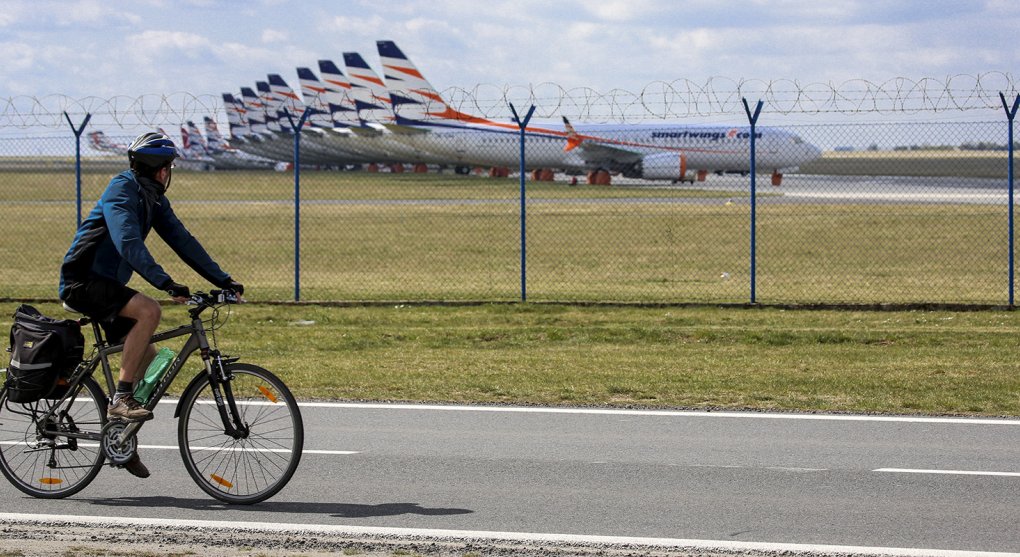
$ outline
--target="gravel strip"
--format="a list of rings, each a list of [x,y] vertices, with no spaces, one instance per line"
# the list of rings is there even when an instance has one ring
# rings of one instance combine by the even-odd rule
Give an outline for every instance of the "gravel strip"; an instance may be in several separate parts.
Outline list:
[[[490,541],[472,541],[409,537],[312,535],[307,532],[268,531],[239,528],[227,530],[216,528],[178,528],[159,526],[80,525],[76,524],[0,520],[0,557],[169,556],[234,557],[243,556],[304,556],[349,555],[369,557],[390,556],[469,557],[571,557],[575,556],[636,557],[692,556],[727,557],[738,555],[760,557],[806,555],[850,557],[847,553],[826,553],[742,551],[708,551],[700,549],[637,547]]]

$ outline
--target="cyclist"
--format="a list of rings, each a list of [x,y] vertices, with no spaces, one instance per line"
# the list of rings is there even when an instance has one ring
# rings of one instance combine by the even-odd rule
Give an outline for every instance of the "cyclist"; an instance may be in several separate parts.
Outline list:
[[[165,194],[170,185],[177,148],[165,134],[150,132],[138,136],[128,148],[130,169],[113,177],[88,217],[83,220],[63,261],[60,274],[59,297],[71,308],[99,322],[111,343],[124,343],[116,391],[108,408],[108,418],[129,421],[146,421],[154,416],[132,397],[135,383],[155,356],[155,348],[149,341],[160,323],[161,309],[157,300],[126,286],[134,271],[178,303],[186,302],[191,294],[188,287],[174,281],[154,259],[143,242],[152,228],[189,266],[214,285],[243,294],[244,287],[220,268],[176,216]],[[149,473],[136,454],[124,467],[136,477],[148,477]]]

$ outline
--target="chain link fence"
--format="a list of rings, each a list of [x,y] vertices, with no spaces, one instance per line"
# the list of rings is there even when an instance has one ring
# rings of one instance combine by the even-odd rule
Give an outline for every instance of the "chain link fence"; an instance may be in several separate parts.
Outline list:
[[[248,287],[251,299],[267,301],[543,301],[586,302],[824,304],[1012,304],[1012,270],[1009,123],[998,106],[983,110],[914,110],[909,121],[875,121],[870,112],[858,122],[803,124],[804,112],[763,110],[759,124],[758,175],[708,159],[741,151],[748,132],[746,119],[730,118],[730,135],[644,121],[636,127],[664,142],[697,139],[703,143],[670,151],[679,181],[653,180],[661,160],[625,158],[629,136],[589,131],[526,139],[523,199],[519,169],[520,135],[511,132],[481,136],[436,132],[424,143],[421,137],[312,130],[301,134],[300,177],[296,184],[292,134],[232,140],[233,152],[184,159],[176,166],[168,196],[179,217],[224,268]],[[74,234],[79,217],[74,133],[51,128],[39,136],[9,125],[0,141],[0,250],[6,263],[0,271],[0,298],[55,298],[60,264]],[[81,212],[87,214],[111,177],[126,168],[124,149],[134,136],[91,122],[81,135]],[[153,234],[147,244],[176,281],[201,289],[203,281]],[[586,149],[606,162],[584,171],[556,164],[568,154]],[[801,153],[805,145],[817,148],[815,155],[779,175],[768,162]],[[790,141],[782,145],[767,141],[769,131],[782,131]],[[137,275],[132,286],[155,294]],[[484,166],[478,161],[507,161]]]

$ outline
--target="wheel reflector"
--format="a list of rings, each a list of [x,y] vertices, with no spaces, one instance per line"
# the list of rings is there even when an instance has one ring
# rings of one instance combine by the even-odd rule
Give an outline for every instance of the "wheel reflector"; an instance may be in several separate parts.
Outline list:
[[[39,479],[40,484],[53,485],[58,485],[64,482],[62,479],[49,477]]]
[[[215,474],[210,474],[211,478],[217,483],[227,488],[233,488],[233,484],[227,480]]]
[[[260,385],[258,388],[267,399],[276,404],[278,401],[277,397],[265,387]]]

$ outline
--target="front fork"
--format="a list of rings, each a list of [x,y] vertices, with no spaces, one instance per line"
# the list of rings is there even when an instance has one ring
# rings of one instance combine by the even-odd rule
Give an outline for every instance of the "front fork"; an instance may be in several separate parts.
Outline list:
[[[240,359],[236,358],[223,357],[218,350],[211,350],[209,359],[205,360],[210,382],[210,388],[213,394],[224,428],[224,434],[236,439],[242,439],[247,438],[250,430],[247,424],[243,422],[234,397],[231,384],[233,375],[226,369],[226,365]]]

